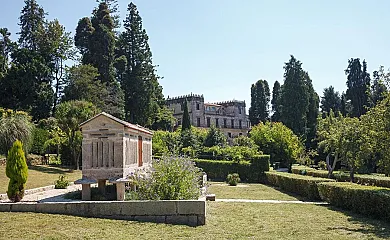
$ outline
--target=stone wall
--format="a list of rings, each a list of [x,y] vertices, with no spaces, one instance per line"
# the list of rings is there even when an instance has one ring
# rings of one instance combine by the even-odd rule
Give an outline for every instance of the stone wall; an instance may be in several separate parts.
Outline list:
[[[39,203],[0,203],[0,212],[30,212],[56,214],[69,215],[87,217],[92,217],[116,219],[163,223],[176,224],[180,224],[194,226],[204,225],[206,222],[206,205],[205,201],[199,200],[164,200],[160,201],[99,201],[77,202],[61,202]]]

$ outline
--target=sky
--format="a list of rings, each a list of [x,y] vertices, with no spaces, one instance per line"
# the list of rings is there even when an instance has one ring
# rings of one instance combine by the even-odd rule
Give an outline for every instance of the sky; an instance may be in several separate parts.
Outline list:
[[[172,0],[135,0],[149,38],[149,42],[153,55],[154,64],[158,65],[157,72],[163,79],[159,80],[166,98],[193,93],[203,94],[206,102],[212,102],[232,100],[246,100],[248,112],[250,104],[250,86],[260,79],[267,80],[271,90],[276,79],[283,84],[284,63],[293,55],[302,62],[302,67],[309,73],[316,91],[321,96],[324,88],[333,85],[338,92],[346,91],[346,76],[344,72],[348,64],[348,59],[355,58],[366,59],[370,74],[382,64],[386,69],[390,67],[390,31],[388,27],[390,22],[390,0],[329,0],[325,1],[315,0],[200,0],[194,1]],[[90,16],[93,9],[97,5],[95,0],[37,0],[48,14],[47,19],[51,20],[56,18],[65,26],[67,31],[74,33],[79,19],[86,16]],[[19,32],[18,19],[24,4],[23,0],[0,0],[0,27],[7,27],[12,34],[11,39],[16,40]],[[119,0],[121,20],[125,19],[128,0]]]

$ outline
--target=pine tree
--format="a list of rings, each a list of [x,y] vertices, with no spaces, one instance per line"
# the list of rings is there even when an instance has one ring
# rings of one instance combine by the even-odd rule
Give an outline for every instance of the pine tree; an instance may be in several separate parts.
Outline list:
[[[251,89],[251,106],[249,110],[249,121],[250,119],[252,126],[256,125],[260,122],[264,122],[268,120],[269,118],[269,110],[270,92],[268,82],[265,80],[259,80],[254,84],[252,84]]]
[[[80,19],[76,29],[75,40],[75,44],[82,55],[82,64],[89,64],[98,69],[99,76],[96,78],[107,87],[108,94],[103,98],[104,102],[104,106],[100,109],[120,118],[123,118],[124,114],[124,94],[119,82],[115,79],[116,71],[114,65],[116,58],[115,51],[116,39],[114,29],[116,26],[114,21],[108,4],[116,1],[97,1],[100,2],[98,6],[93,12],[93,16],[90,18],[87,17]]]
[[[309,97],[308,88],[306,84],[304,72],[302,69],[301,62],[297,60],[294,56],[291,56],[289,62],[285,63],[284,83],[281,98],[281,119],[283,123],[289,128],[297,135],[305,138],[306,134],[307,120],[307,115],[309,104]]]
[[[367,71],[367,65],[364,59],[362,66],[359,58],[353,59],[353,58],[348,61],[348,68],[344,71],[347,76],[347,86],[348,88],[346,92],[346,97],[351,101],[352,109],[352,117],[359,117],[367,112],[367,108],[369,107],[369,97],[370,81],[370,77]]]
[[[27,181],[28,173],[28,169],[22,143],[20,141],[16,140],[11,148],[8,153],[6,167],[6,176],[10,179],[7,194],[9,199],[14,202],[19,202],[23,198],[24,194],[25,185]]]
[[[182,129],[182,131],[189,130],[191,129],[191,124],[190,117],[188,109],[188,103],[186,98],[184,102],[183,112]]]
[[[152,54],[148,42],[148,37],[145,30],[142,25],[142,20],[135,4],[131,3],[128,6],[128,14],[124,22],[125,31],[120,34],[118,42],[117,51],[117,56],[125,56],[127,60],[127,65],[123,75],[121,84],[125,94],[125,109],[126,119],[131,122],[146,126],[152,126],[154,121],[157,117],[158,112],[165,104],[164,98],[162,92],[162,87],[158,84],[159,77],[156,73],[155,67],[152,61]]]
[[[280,120],[281,108],[280,104],[281,92],[282,91],[281,88],[280,83],[277,81],[275,81],[272,92],[272,98],[271,102],[272,108],[273,113],[271,119],[274,122],[279,122]]]
[[[321,108],[322,116],[324,117],[328,115],[329,115],[331,109],[336,115],[341,111],[341,98],[339,92],[335,91],[333,86],[329,86],[329,87],[324,89],[323,94],[323,96],[321,98]]]

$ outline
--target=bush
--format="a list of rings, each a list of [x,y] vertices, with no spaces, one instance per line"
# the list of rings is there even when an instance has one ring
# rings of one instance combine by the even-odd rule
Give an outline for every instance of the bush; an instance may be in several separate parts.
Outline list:
[[[267,181],[272,185],[280,188],[288,192],[294,193],[307,198],[311,200],[319,200],[321,199],[318,191],[317,184],[323,182],[335,182],[332,179],[316,178],[308,176],[304,176],[295,174],[279,172],[266,172]]]
[[[60,178],[59,179],[55,181],[55,189],[66,189],[69,185],[69,181],[68,181],[66,176],[62,175],[58,177]]]
[[[45,151],[45,146],[44,148],[45,142],[49,140],[49,133],[47,130],[39,128],[34,128],[34,129],[32,132],[32,142],[30,152],[35,154],[44,155]]]
[[[210,160],[198,159],[194,160],[197,166],[207,173],[209,179],[224,181],[227,175],[233,173],[238,173],[242,180],[248,182],[263,182],[264,178],[264,172],[269,170],[269,155],[257,155],[250,161],[242,161],[238,162],[230,161],[214,160]]]
[[[11,148],[8,153],[6,167],[6,176],[10,179],[8,187],[7,195],[10,200],[14,202],[19,202],[23,197],[28,174],[28,169],[25,156],[23,149],[23,145],[20,141],[16,140]]]
[[[280,167],[290,167],[291,164],[298,159],[299,155],[303,152],[304,148],[298,137],[287,127],[281,123],[277,122],[274,123],[268,122],[264,123],[260,123],[252,128],[250,133],[251,137],[259,148],[266,154],[270,154],[271,158],[271,164],[276,162],[280,162]]]
[[[239,174],[235,173],[231,174],[228,174],[227,177],[226,182],[231,186],[237,186],[237,185],[240,181],[240,179]]]
[[[152,165],[153,170],[149,176],[138,176],[137,178],[138,198],[142,200],[177,200],[198,199],[200,195],[200,187],[199,180],[202,175],[200,169],[195,166],[194,162],[186,158],[176,157],[162,157],[161,159],[153,160]]]
[[[334,183],[330,182],[328,183],[318,183],[318,189],[322,199],[337,207],[347,210],[353,211],[357,213],[364,214],[368,216],[372,216],[390,221],[390,189],[368,186],[364,186],[356,184],[350,183]]]

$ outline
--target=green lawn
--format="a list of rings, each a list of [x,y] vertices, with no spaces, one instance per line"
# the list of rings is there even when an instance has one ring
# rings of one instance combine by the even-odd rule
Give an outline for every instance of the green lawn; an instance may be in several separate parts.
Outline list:
[[[24,213],[0,213],[0,239],[129,239],[133,238],[150,240],[155,239],[355,239],[390,239],[390,224],[346,212],[336,211],[326,206],[310,205],[284,204],[240,203],[207,202],[207,222],[205,226],[193,227],[163,224],[145,223],[117,220],[86,218],[59,215]]]
[[[54,181],[57,180],[60,175],[66,175],[69,181],[73,181],[78,179],[82,177],[81,171],[77,171],[69,172],[68,168],[64,168],[49,166],[31,166],[29,167],[27,184],[26,188],[28,189],[40,187],[54,184]],[[0,193],[6,193],[8,185],[9,180],[6,175],[5,170],[6,166],[0,166]]]
[[[283,193],[276,189],[272,187],[260,184],[255,184],[239,183],[238,186],[228,186],[228,184],[221,182],[210,182],[209,181],[210,185],[208,189],[208,193],[216,194],[216,199],[248,199],[271,200],[300,200],[301,198],[298,199],[297,197]]]

